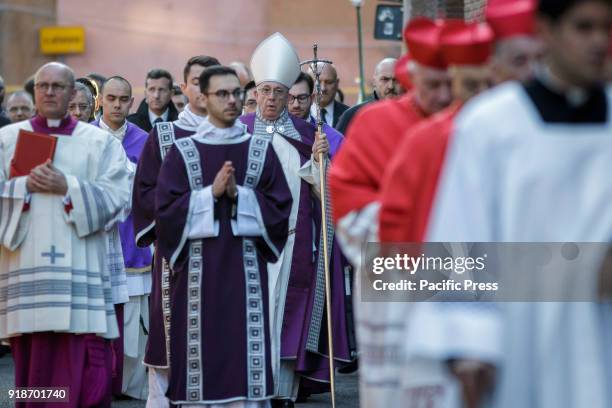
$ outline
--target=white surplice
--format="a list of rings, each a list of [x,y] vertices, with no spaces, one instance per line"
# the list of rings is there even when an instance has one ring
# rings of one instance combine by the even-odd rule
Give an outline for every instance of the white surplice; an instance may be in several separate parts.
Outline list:
[[[94,126],[79,121],[71,136],[59,135],[53,163],[66,177],[68,188],[66,197],[49,194],[34,193],[29,196],[29,209],[24,211],[27,194],[26,177],[8,178],[19,129],[33,130],[28,120],[2,128],[0,132],[0,338],[41,331],[52,331],[76,333],[95,333],[106,338],[119,337],[114,307],[112,282],[123,282],[123,288],[117,287],[117,293],[127,293],[124,279],[113,277],[108,257],[114,244],[121,245],[107,231],[124,216],[123,209],[129,207],[130,189],[130,167],[121,143],[106,132]],[[70,213],[66,213],[64,204],[68,198],[73,208]]]
[[[506,84],[477,98],[465,107],[458,117],[432,216],[428,239],[432,241],[455,242],[598,242],[609,243],[612,238],[612,93],[607,90],[608,120],[603,124],[560,124],[544,122],[534,104],[520,84]],[[455,336],[432,334],[431,338],[408,341],[413,355],[424,352],[425,347],[417,348],[415,344],[437,344],[436,350],[427,351],[441,358],[467,356],[496,364],[501,371],[493,400],[493,407],[551,408],[580,407],[604,408],[612,405],[611,369],[612,361],[611,336],[612,320],[611,305],[591,302],[514,302],[516,303],[458,305],[453,317],[440,324],[459,329]],[[571,274],[559,275],[563,280],[574,275],[596,287],[597,270],[578,268]],[[444,307],[435,310],[421,317],[443,319]]]

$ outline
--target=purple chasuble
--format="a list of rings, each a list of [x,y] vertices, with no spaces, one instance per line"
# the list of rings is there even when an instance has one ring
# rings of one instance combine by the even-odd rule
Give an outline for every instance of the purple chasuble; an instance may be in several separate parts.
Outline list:
[[[281,359],[296,359],[296,373],[315,381],[324,383],[329,382],[329,369],[323,262],[323,254],[317,249],[322,248],[321,234],[321,206],[320,201],[311,190],[311,185],[302,179],[300,190],[300,198],[295,231],[296,235],[286,296],[281,337]],[[334,243],[330,245],[329,262],[331,279],[334,355],[335,365],[340,366],[352,360],[352,345],[348,338],[353,334],[349,328],[351,317],[347,308],[346,293],[350,293],[345,284],[350,266],[342,254],[333,236],[333,225],[328,213],[328,242]],[[310,159],[316,131],[315,126],[289,113],[290,118],[302,141],[286,137],[285,139],[298,151],[301,166]],[[247,125],[249,132],[253,132],[255,128],[256,113],[241,116],[240,120]],[[338,137],[332,135],[330,139],[330,147],[333,140],[338,141]],[[330,384],[322,384],[327,390]],[[313,242],[317,248],[313,253]],[[328,197],[327,204],[332,204]],[[331,215],[331,206],[328,211]]]
[[[155,216],[155,197],[159,173],[162,163],[162,152],[166,152],[172,145],[174,140],[192,136],[195,132],[186,130],[174,124],[166,122],[154,127],[149,134],[139,159],[134,182],[132,204],[132,213],[136,243],[139,247],[146,248],[155,243],[156,239]],[[166,332],[169,331],[169,282],[162,282],[162,276],[164,269],[164,263],[161,257],[154,256],[150,299],[149,334],[147,341],[144,363],[152,367],[165,368],[169,366],[167,359],[167,344],[169,337]],[[157,129],[161,126],[163,132],[159,135]]]
[[[199,136],[177,141],[166,157],[160,173],[157,191],[157,215],[158,251],[164,258],[173,260],[171,282],[171,370],[168,397],[175,404],[212,404],[241,400],[260,401],[272,398],[274,391],[269,338],[267,264],[276,260],[286,242],[292,199],[281,165],[273,149],[245,133],[233,143],[211,144]],[[248,237],[234,235],[231,223],[242,198],[239,194],[237,205],[225,195],[215,200],[214,217],[218,225],[218,234],[212,238],[188,239],[190,204],[195,206],[192,192],[211,186],[217,173],[228,159],[233,163],[237,185],[252,189],[261,216],[262,236]]]

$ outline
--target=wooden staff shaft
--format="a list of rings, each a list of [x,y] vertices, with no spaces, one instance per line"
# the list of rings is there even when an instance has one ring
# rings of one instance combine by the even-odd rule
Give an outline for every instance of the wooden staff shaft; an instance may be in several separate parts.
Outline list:
[[[325,174],[326,173],[325,158],[322,152],[319,153],[320,176],[320,180],[322,220],[323,248],[325,280],[325,288],[327,327],[329,358],[330,384],[330,389],[332,401],[332,408],[335,408],[335,391],[334,358],[332,328],[332,320],[331,283],[329,267],[329,254],[327,236],[327,212]],[[322,124],[318,123],[319,136],[322,134]]]

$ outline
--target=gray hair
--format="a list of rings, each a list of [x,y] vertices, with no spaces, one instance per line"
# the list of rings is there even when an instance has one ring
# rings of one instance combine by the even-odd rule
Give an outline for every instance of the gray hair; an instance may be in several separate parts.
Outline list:
[[[95,101],[93,95],[90,90],[89,87],[84,84],[80,82],[75,82],[75,90],[78,92],[83,92],[89,102],[91,108],[95,107]]]
[[[10,94],[7,99],[7,104],[14,98],[19,97],[23,97],[27,99],[32,105],[33,107],[34,103],[32,97],[27,91],[22,90],[18,90]]]

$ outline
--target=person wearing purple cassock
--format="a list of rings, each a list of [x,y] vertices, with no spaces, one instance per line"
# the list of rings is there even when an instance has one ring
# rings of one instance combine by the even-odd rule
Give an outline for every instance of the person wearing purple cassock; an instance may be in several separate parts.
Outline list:
[[[269,287],[271,311],[270,320],[276,400],[274,406],[292,407],[297,398],[299,382],[307,383],[309,391],[324,392],[329,389],[329,364],[325,310],[324,259],[322,249],[320,188],[319,153],[328,154],[330,145],[324,134],[320,138],[311,124],[287,112],[288,92],[300,74],[299,59],[293,47],[281,33],[276,33],[259,44],[251,59],[251,68],[255,78],[258,107],[256,113],[245,115],[240,119],[256,137],[270,135],[275,152],[279,157],[294,200],[289,221],[289,238],[278,262],[269,265]],[[336,244],[330,246],[329,260],[331,274],[334,358],[337,363],[348,362],[351,358],[349,347],[345,300],[345,279],[343,258]],[[333,227],[329,219],[327,234],[328,242],[333,243]]]
[[[168,393],[171,404],[186,406],[267,408],[274,392],[269,334],[268,307],[267,264],[277,260],[286,242],[292,199],[279,159],[271,146],[271,135],[251,137],[244,124],[238,121],[244,94],[235,71],[229,67],[217,66],[205,69],[200,76],[199,83],[208,115],[193,137],[177,140],[164,159],[160,173],[156,193],[156,221],[158,253],[168,261],[171,272],[171,319],[170,360],[172,365]]]
[[[124,208],[129,207],[130,187],[133,172],[121,143],[106,132],[92,125],[74,120],[68,114],[68,104],[74,93],[74,73],[68,66],[54,61],[41,67],[35,75],[35,87],[37,114],[34,118],[7,126],[0,131],[0,339],[10,339],[15,369],[15,387],[67,387],[69,396],[61,405],[68,407],[111,407],[112,352],[109,340],[119,337],[119,332],[114,307],[123,292],[127,298],[127,287],[117,280],[124,268],[120,245],[109,229],[123,218]],[[53,159],[34,167],[28,175],[11,177],[11,165],[21,129],[57,137]],[[39,402],[16,402],[17,407],[41,406]],[[120,262],[110,256],[118,252]]]
[[[202,101],[198,83],[200,74],[206,67],[219,64],[217,58],[201,55],[189,58],[184,69],[184,83],[180,85],[189,102],[180,114],[178,121],[158,123],[150,132],[138,162],[134,184],[132,199],[132,212],[137,245],[144,248],[155,244],[156,239],[155,216],[155,194],[159,172],[163,159],[175,140],[192,136],[201,122],[205,119],[207,112]],[[149,393],[147,399],[147,407],[156,408],[168,407],[169,403],[165,395],[168,385],[169,362],[167,358],[167,345],[169,341],[170,319],[170,308],[169,270],[166,263],[160,256],[154,256],[150,302],[149,327],[144,363],[149,369]]]
[[[146,399],[147,392],[146,369],[143,365],[144,350],[148,333],[149,297],[151,286],[151,270],[152,254],[149,248],[136,247],[132,216],[128,215],[125,221],[119,223],[118,228],[127,278],[129,301],[116,307],[121,338],[113,342],[115,362],[114,361],[115,375],[113,379],[113,394],[118,395],[124,394],[137,399]],[[103,116],[92,123],[110,133],[121,142],[133,167],[138,160],[148,136],[146,132],[126,120],[126,118],[133,103],[132,88],[127,80],[119,76],[112,76],[106,81],[101,89],[102,95]]]

